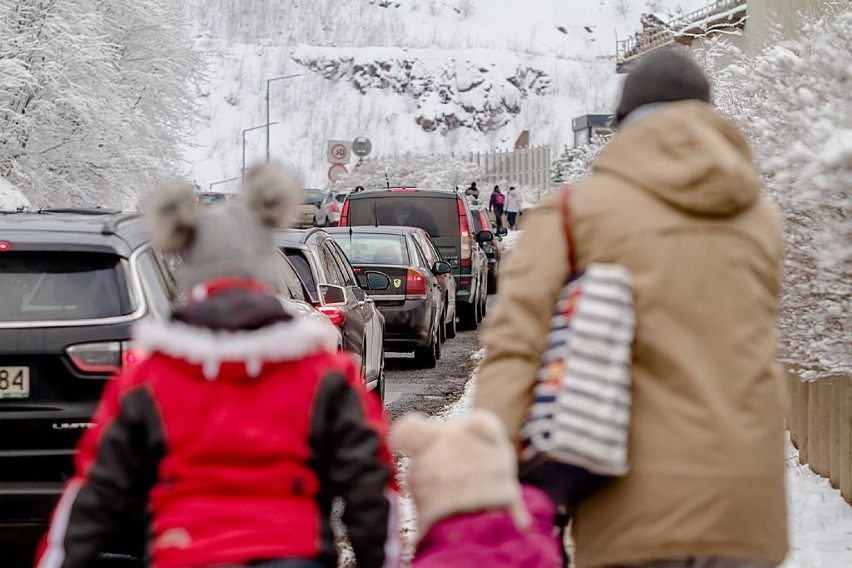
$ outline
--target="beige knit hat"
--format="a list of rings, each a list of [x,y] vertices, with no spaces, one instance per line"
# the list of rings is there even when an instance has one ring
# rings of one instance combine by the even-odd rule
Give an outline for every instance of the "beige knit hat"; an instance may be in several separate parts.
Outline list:
[[[474,410],[468,415],[445,422],[431,421],[421,414],[408,414],[395,423],[389,440],[394,450],[409,455],[411,460],[407,476],[407,482],[417,510],[418,520],[418,538],[422,538],[434,523],[457,514],[500,509],[508,510],[519,528],[526,528],[530,522],[529,514],[523,503],[520,484],[517,479],[517,458],[501,422],[490,411]]]

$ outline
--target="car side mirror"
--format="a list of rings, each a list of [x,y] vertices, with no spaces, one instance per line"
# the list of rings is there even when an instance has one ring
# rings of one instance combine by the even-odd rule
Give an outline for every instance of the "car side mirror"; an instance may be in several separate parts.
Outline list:
[[[319,284],[318,289],[322,305],[326,306],[337,305],[342,305],[346,304],[346,292],[344,288],[339,286],[328,284]]]
[[[494,235],[491,231],[483,230],[477,234],[477,242],[482,243],[490,242],[494,240]]]
[[[367,289],[373,291],[378,291],[387,290],[390,286],[390,278],[385,274],[380,272],[370,271],[365,273]]]
[[[504,227],[501,227],[497,229],[497,236],[500,237],[504,237],[508,235],[508,229]]]
[[[432,270],[433,274],[438,275],[442,275],[449,274],[452,270],[451,266],[449,263],[442,261],[438,261],[433,264]]]

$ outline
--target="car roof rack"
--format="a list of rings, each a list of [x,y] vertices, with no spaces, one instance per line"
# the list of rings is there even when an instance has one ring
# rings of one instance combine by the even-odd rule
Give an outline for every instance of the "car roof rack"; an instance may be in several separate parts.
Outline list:
[[[115,215],[121,213],[121,210],[107,209],[99,207],[93,207],[89,208],[83,207],[65,207],[63,208],[42,208],[38,210],[38,213],[45,214],[69,214],[92,215]]]

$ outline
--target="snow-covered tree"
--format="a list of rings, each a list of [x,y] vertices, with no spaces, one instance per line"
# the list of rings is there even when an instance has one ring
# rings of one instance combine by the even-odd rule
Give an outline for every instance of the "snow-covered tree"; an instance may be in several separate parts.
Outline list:
[[[193,93],[186,84],[198,75],[197,57],[193,55],[187,23],[168,0],[151,0],[143,3],[130,0],[0,0],[0,155],[0,174],[19,187],[35,205],[87,205],[127,206],[157,178],[172,172],[181,160],[176,144],[187,123]]]
[[[589,144],[583,145],[573,148],[564,147],[558,158],[553,163],[551,169],[551,181],[556,184],[563,183],[573,183],[587,175],[608,140],[602,137],[594,137]]]
[[[340,179],[331,187],[338,188],[352,188],[358,186],[369,188],[380,188],[389,183],[392,187],[410,187],[452,189],[458,186],[463,189],[481,176],[482,172],[478,166],[463,158],[443,155],[420,155],[410,154],[401,156],[381,157],[365,160],[351,172]]]
[[[781,41],[754,58],[746,58],[713,74],[716,104],[747,132],[769,193],[782,208],[786,226],[786,275],[779,320],[787,361],[806,368],[808,378],[852,373],[852,201],[852,105],[850,101],[852,37],[852,6],[838,4],[823,18],[805,25],[796,41]]]

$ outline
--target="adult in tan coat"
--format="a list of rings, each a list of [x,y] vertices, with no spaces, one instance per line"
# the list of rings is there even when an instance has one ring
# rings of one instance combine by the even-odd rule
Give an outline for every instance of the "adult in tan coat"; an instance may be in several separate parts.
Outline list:
[[[775,320],[783,233],[776,209],[762,194],[748,145],[734,126],[711,109],[708,83],[699,69],[687,57],[668,51],[648,56],[628,75],[619,112],[620,128],[595,165],[592,175],[570,190],[569,217],[578,271],[593,262],[618,263],[632,270],[637,321],[634,355],[629,474],[606,485],[581,504],[574,514],[575,561],[580,568],[628,566],[764,567],[782,563],[788,547],[784,482],[783,391],[776,356]],[[487,354],[479,374],[475,405],[497,412],[515,440],[531,398],[540,355],[544,351],[552,308],[569,273],[560,192],[553,192],[532,212],[523,234],[501,274],[499,299],[485,333]]]

